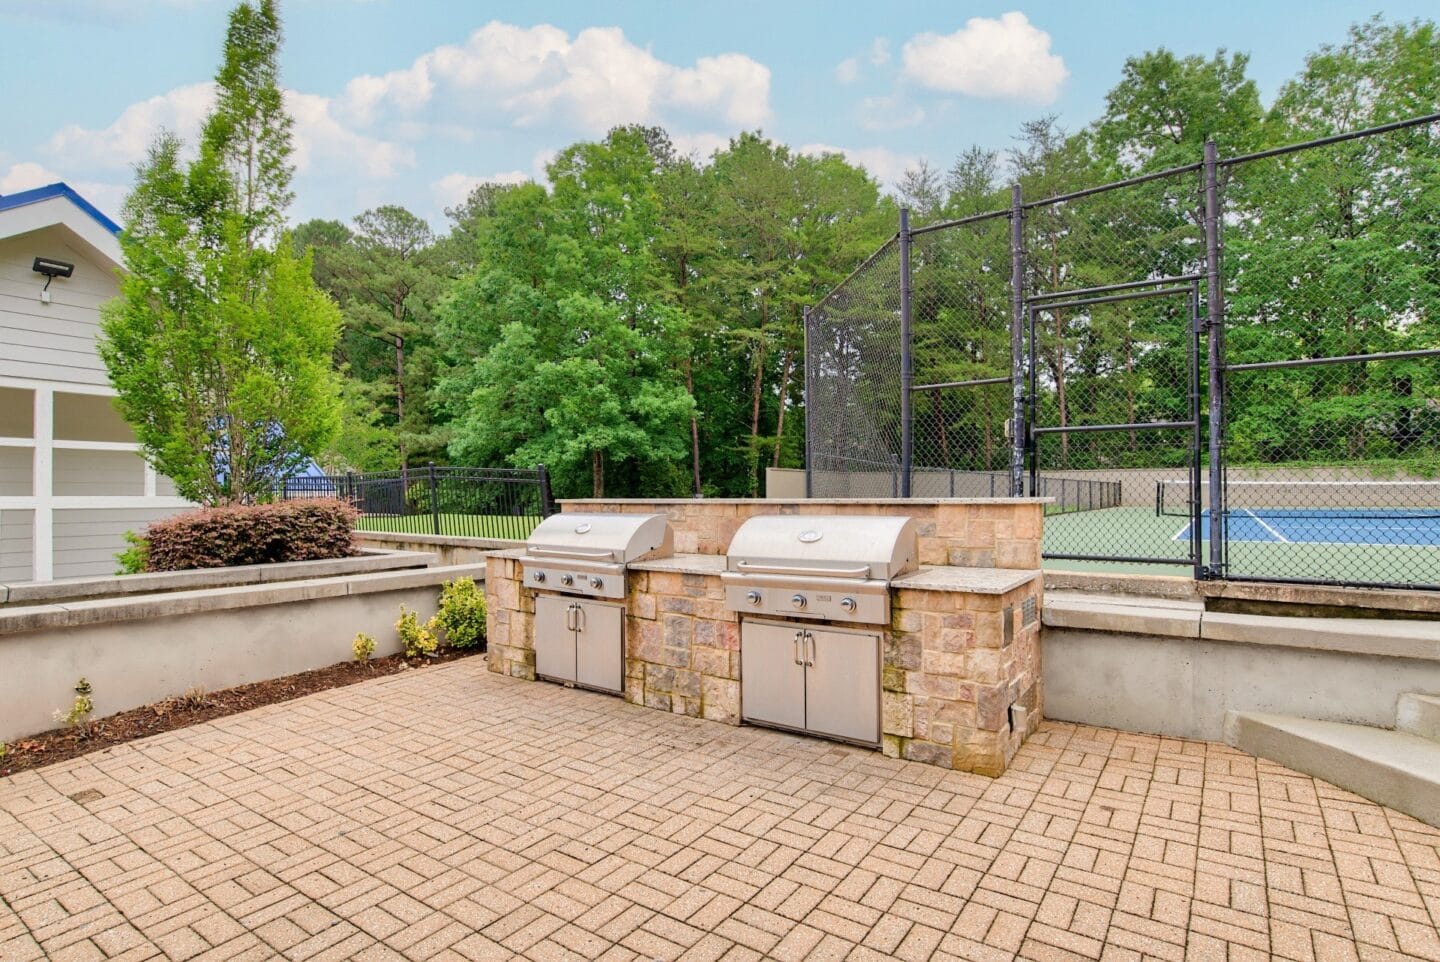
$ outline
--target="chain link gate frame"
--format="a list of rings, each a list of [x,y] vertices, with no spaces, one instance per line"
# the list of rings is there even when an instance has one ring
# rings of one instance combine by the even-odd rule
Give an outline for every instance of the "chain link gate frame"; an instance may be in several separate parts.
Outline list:
[[[1294,237],[1294,213],[1255,207],[1245,182],[1266,164],[1290,165],[1308,177],[1325,165],[1324,150],[1349,149],[1378,158],[1368,170],[1376,179],[1390,177],[1398,156],[1440,160],[1440,113],[1226,159],[1211,142],[1197,163],[1029,202],[1014,185],[1009,207],[915,228],[902,210],[898,233],[821,302],[806,312],[806,483],[809,496],[981,496],[995,492],[1056,498],[1047,521],[1046,559],[1188,567],[1196,578],[1440,589],[1440,482],[1401,463],[1399,481],[1383,480],[1384,458],[1367,452],[1393,448],[1422,466],[1440,451],[1440,336],[1392,313],[1375,326],[1402,350],[1335,352],[1283,343],[1231,364],[1226,333],[1243,333],[1247,344],[1279,318],[1357,312],[1358,293],[1329,291],[1333,302],[1275,308],[1295,274],[1259,272],[1253,237],[1226,273],[1222,231],[1274,220]],[[1257,459],[1253,408],[1256,395],[1288,392],[1319,410],[1333,399],[1324,392],[1392,408],[1384,418],[1348,417],[1352,459],[1289,468],[1283,454],[1309,454],[1286,431],[1270,429],[1272,451]],[[1084,465],[1046,463],[1046,438],[1128,437],[1128,449],[1090,442]],[[1057,381],[1072,366],[1090,375],[1089,410],[1055,412]],[[1169,539],[1184,552],[1146,555],[1105,544],[1130,542],[1145,503],[1150,544],[1183,522]],[[1160,314],[1105,321],[1095,312],[1168,300],[1184,302],[1183,328]],[[1169,385],[1135,377],[1137,368],[1178,350],[1185,355],[1183,392],[1174,362]],[[1037,264],[1052,252],[1035,239],[1075,248],[1053,285],[1039,284]],[[1008,387],[1010,405],[1003,427],[1009,458],[1003,474],[995,462],[995,391]],[[1096,202],[1102,213],[1089,219],[1111,233],[1080,241],[1070,207]],[[1330,194],[1293,189],[1305,217],[1318,224]],[[1141,267],[1129,280],[1084,283],[1084,261],[1103,278],[1126,270],[1113,245]],[[1311,437],[1340,433],[1340,419],[1309,418]],[[1130,410],[1150,409],[1128,420],[1105,416],[1116,405],[1118,383]],[[1090,551],[1048,541],[1066,526]],[[1342,371],[1318,388],[1294,372]],[[1185,442],[1147,447],[1136,439],[1168,433]],[[1429,318],[1440,302],[1432,299],[1403,310]],[[1155,228],[1148,209],[1167,211],[1169,234]],[[1026,221],[1071,220],[1049,234]],[[1047,337],[1036,316],[1053,321],[1056,333],[1040,358]],[[1241,459],[1227,443],[1232,428],[1240,430]],[[1054,317],[1064,310],[1084,313],[1068,326]],[[1009,302],[1004,331],[997,325],[1001,300]],[[1238,198],[1227,207],[1222,188],[1237,187]],[[1244,306],[1227,317],[1227,296]]]

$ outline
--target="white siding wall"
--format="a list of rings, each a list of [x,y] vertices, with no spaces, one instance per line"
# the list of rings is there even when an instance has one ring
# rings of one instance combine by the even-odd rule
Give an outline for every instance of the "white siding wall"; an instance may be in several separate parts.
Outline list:
[[[0,241],[0,376],[105,386],[109,383],[102,363],[95,350],[100,306],[118,293],[118,283],[111,270],[96,263],[67,241],[60,229],[49,229]],[[46,279],[31,269],[35,256],[46,256],[75,263],[74,276],[53,281],[50,286],[51,304],[41,304],[38,297]]]
[[[0,582],[30,580],[32,576],[32,558],[33,512],[21,510],[0,510]]]
[[[115,574],[117,569],[115,554],[126,546],[123,535],[127,530],[141,533],[150,522],[173,516],[184,509],[167,507],[147,509],[64,509],[54,511],[54,578],[93,577]]]
[[[109,266],[81,251],[64,228],[50,227],[0,241],[0,582],[113,574],[115,553],[124,548],[123,533],[187,509],[167,479],[159,478],[141,460],[133,434],[110,405],[113,393],[96,348],[100,306],[118,293],[118,282]],[[44,278],[30,269],[36,255],[75,262],[74,276],[51,283],[49,305],[39,301]]]

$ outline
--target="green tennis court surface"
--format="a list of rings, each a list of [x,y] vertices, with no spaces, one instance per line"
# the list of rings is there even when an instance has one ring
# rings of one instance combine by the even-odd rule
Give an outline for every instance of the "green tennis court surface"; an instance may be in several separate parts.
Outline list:
[[[1347,543],[1313,540],[1283,541],[1267,533],[1267,540],[1238,540],[1232,536],[1229,545],[1229,570],[1232,575],[1282,578],[1440,585],[1440,545],[1390,543],[1384,520],[1376,519],[1365,531],[1371,542]],[[1046,557],[1044,567],[1057,570],[1190,575],[1188,520],[1167,515],[1157,516],[1153,507],[1123,507],[1046,516],[1043,553],[1175,557],[1175,565],[1079,561]],[[1201,541],[1201,561],[1209,561],[1209,538]],[[1308,526],[1318,533],[1321,521],[1311,520]],[[1349,537],[1356,537],[1355,522],[1350,522]],[[1208,535],[1208,523],[1201,532]]]

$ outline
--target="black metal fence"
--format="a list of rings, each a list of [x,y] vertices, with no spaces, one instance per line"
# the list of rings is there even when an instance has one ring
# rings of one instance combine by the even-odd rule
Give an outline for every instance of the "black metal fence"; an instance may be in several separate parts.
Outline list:
[[[287,480],[278,494],[280,498],[336,497],[354,504],[360,512],[358,530],[501,539],[525,539],[541,520],[556,511],[545,466],[530,469],[430,466],[391,471],[298,477]]]
[[[1043,550],[1048,564],[1225,578],[1440,588],[1440,114],[1435,114],[1243,156],[1222,158],[1213,143],[1192,164],[1031,201],[1013,187],[1009,206],[913,228],[903,211],[898,233],[807,314],[807,489],[812,496],[982,496],[992,493],[1054,497]]]

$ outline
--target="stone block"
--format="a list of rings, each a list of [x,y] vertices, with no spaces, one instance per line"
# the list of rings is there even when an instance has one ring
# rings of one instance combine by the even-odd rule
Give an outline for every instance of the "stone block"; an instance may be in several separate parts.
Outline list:
[[[965,668],[963,672],[958,673],[967,679],[981,685],[995,685],[1005,680],[1003,659],[999,649],[975,648],[965,654]]]
[[[701,674],[714,677],[728,677],[730,657],[729,652],[723,649],[698,645],[698,630],[697,632],[697,643],[691,650],[690,667]]]
[[[881,748],[882,754],[891,758],[899,758],[903,757],[904,747],[904,739],[898,736],[882,735]]]
[[[691,646],[687,645],[681,646],[674,646],[666,645],[662,647],[658,663],[672,667],[688,668],[690,664],[691,652]]]
[[[695,601],[687,597],[666,595],[659,598],[659,610],[663,613],[678,613],[693,616],[695,612]]]
[[[687,647],[694,641],[694,618],[682,615],[672,614],[662,616],[661,623],[663,625],[664,639],[666,646]]]
[[[903,692],[910,691],[909,685],[911,678],[918,679],[923,679],[923,675],[919,673],[912,675],[902,668],[884,665],[881,671],[881,684],[882,690],[889,691]]]
[[[915,723],[914,704],[911,696],[884,690],[882,694],[882,733],[910,737],[914,735]]]
[[[1008,709],[1010,698],[1009,684],[1001,684],[992,686],[979,686],[976,691],[977,727],[983,731],[998,732],[1008,729]]]
[[[702,680],[702,717],[737,726],[740,722],[740,701],[739,682],[705,676]]]
[[[912,632],[919,631],[923,624],[920,610],[897,608],[892,609],[892,628],[899,632]]]
[[[949,744],[943,745],[915,739],[904,742],[902,756],[908,760],[950,768],[954,759],[954,751]]]
[[[911,671],[920,670],[922,662],[922,645],[918,635],[892,632],[885,635],[882,642],[882,666]]]
[[[631,604],[632,613],[635,617],[643,619],[655,619],[657,615],[657,603],[655,595],[648,593],[632,595]]]
[[[672,708],[672,702],[670,694],[651,690],[647,688],[644,695],[644,707],[670,712]]]
[[[630,623],[629,630],[628,646],[631,656],[643,662],[660,662],[663,645],[663,633],[659,622],[637,620]]]
[[[921,670],[924,674],[934,676],[952,676],[958,678],[967,677],[969,669],[968,659],[965,652],[950,652],[925,649],[922,653]]]

